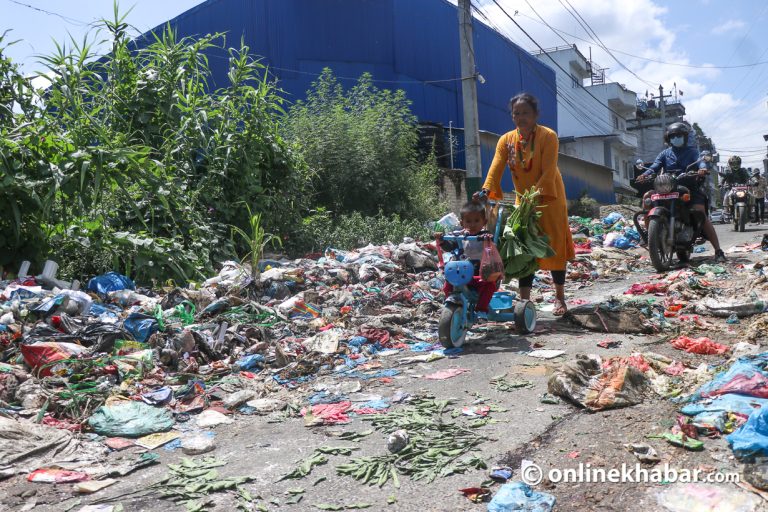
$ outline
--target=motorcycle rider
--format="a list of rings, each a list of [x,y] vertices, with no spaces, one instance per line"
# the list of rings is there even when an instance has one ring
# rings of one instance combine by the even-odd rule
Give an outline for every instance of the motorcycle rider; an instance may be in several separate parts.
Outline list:
[[[731,191],[733,186],[740,185],[747,185],[749,180],[749,175],[746,169],[741,167],[742,159],[737,155],[732,155],[728,161],[728,165],[723,172],[718,172],[720,178],[721,196],[723,199],[723,206],[728,210],[731,215],[733,214],[731,200]]]
[[[688,166],[699,160],[699,152],[696,148],[688,146],[689,130],[685,123],[676,122],[669,125],[665,134],[665,140],[670,146],[661,152],[649,169],[638,178],[643,180],[648,179],[663,168],[665,172],[677,175],[685,172]],[[707,196],[701,185],[708,174],[708,163],[703,161],[699,163],[699,176],[695,178],[684,178],[678,183],[689,188],[691,196],[691,208],[705,213],[705,221],[702,228],[704,236],[708,239],[714,248],[716,261],[725,262],[725,256],[720,246],[718,238],[707,211]]]

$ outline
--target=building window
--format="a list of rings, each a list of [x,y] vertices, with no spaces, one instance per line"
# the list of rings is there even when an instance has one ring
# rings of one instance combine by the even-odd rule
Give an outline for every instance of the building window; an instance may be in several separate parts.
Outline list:
[[[618,157],[614,157],[614,169],[617,175],[618,173],[619,175],[620,171],[619,161]]]
[[[614,115],[613,114],[613,119],[614,129],[618,130],[619,128],[619,120],[618,116]]]

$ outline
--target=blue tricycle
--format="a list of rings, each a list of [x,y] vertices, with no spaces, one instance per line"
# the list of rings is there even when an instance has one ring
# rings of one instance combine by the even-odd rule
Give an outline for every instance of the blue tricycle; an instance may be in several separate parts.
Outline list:
[[[440,343],[447,348],[461,347],[464,343],[467,333],[479,319],[475,308],[478,298],[478,292],[468,286],[473,280],[474,268],[471,262],[463,258],[463,241],[476,241],[481,238],[477,236],[465,236],[443,235],[442,240],[454,242],[458,245],[451,253],[454,258],[444,264],[442,248],[437,244],[439,267],[443,270],[446,281],[453,286],[453,292],[447,297],[440,316],[438,331]],[[526,334],[534,331],[537,319],[534,303],[528,300],[515,300],[515,293],[496,291],[491,300],[487,317],[489,321],[500,322],[514,321],[518,334]],[[493,241],[498,244],[502,227],[504,205],[499,205]]]

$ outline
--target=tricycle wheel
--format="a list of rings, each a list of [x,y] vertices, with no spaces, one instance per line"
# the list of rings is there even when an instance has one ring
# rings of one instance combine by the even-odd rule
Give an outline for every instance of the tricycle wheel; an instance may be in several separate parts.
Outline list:
[[[443,309],[440,317],[438,331],[440,343],[446,348],[460,348],[464,343],[467,331],[466,322],[462,305],[456,304],[446,304]]]
[[[537,319],[536,310],[533,302],[526,300],[521,300],[516,303],[514,310],[515,325],[516,331],[520,334],[527,334],[532,332],[535,330]]]

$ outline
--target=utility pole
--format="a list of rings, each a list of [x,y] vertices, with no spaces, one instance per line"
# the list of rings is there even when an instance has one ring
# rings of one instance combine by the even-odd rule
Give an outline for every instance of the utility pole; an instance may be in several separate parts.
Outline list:
[[[481,166],[477,101],[477,89],[475,61],[474,57],[471,6],[471,0],[458,0],[460,54],[462,85],[462,93],[464,124],[464,136],[466,171],[465,187],[468,198],[481,187]]]
[[[673,94],[664,95],[663,90],[663,86],[659,84],[659,96],[651,96],[651,99],[658,99],[661,112],[661,122],[662,140],[664,143],[664,135],[666,131],[665,116],[665,98],[671,98]]]

